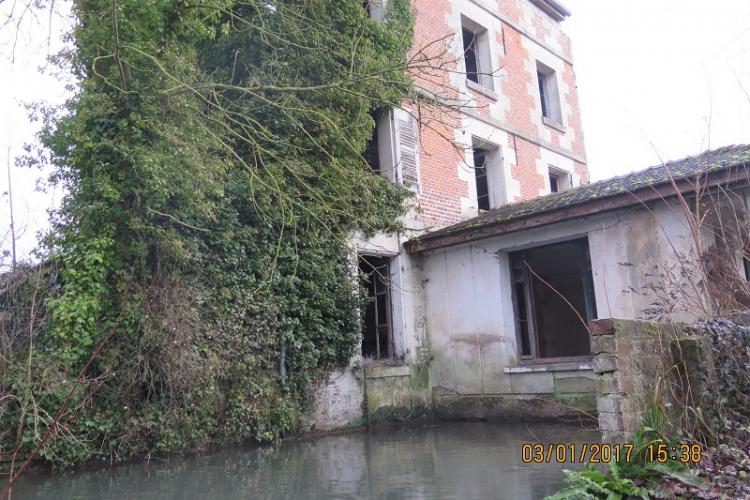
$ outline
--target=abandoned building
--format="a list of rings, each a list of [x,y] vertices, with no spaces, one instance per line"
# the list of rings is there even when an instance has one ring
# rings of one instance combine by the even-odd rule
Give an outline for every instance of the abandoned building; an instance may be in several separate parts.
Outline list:
[[[747,244],[750,146],[728,147],[608,180],[589,184],[570,43],[560,24],[570,13],[555,0],[412,0],[415,17],[415,51],[447,36],[457,59],[455,71],[445,71],[441,79],[415,80],[418,88],[465,103],[458,119],[429,127],[419,126],[408,106],[376,112],[376,130],[365,156],[375,171],[414,190],[413,207],[406,219],[409,232],[351,239],[370,301],[365,313],[362,349],[348,368],[332,374],[318,387],[309,425],[319,431],[351,426],[377,414],[409,414],[419,407],[446,416],[467,417],[556,416],[597,410],[597,387],[589,322],[605,318],[641,319],[659,314],[658,292],[670,281],[687,296],[661,308],[671,321],[692,321],[698,314],[686,303],[701,300],[700,279],[691,288],[688,266],[694,255],[695,233],[685,218],[685,200],[696,200],[696,185],[712,202],[710,219],[734,218],[721,226],[734,234],[724,250],[738,279],[748,279]],[[385,0],[364,3],[375,20],[382,18]],[[711,235],[703,232],[698,238],[710,246]]]

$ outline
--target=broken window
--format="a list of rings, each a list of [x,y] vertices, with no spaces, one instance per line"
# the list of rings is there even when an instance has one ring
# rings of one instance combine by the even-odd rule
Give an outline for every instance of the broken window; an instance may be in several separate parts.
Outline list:
[[[464,51],[464,58],[466,74],[466,78],[476,83],[479,83],[479,77],[477,53],[477,40],[476,33],[466,28],[462,28],[462,32]]]
[[[562,125],[562,113],[560,103],[556,72],[551,68],[537,61],[537,76],[542,116],[558,125]]]
[[[550,173],[549,176],[550,187],[550,191],[551,193],[555,193],[559,192],[559,176],[553,173]]]
[[[548,168],[548,176],[550,193],[555,193],[563,191],[570,188],[572,186],[571,179],[571,174],[565,171],[550,165]]]
[[[478,23],[461,15],[461,31],[463,46],[463,55],[466,79],[471,82],[475,83],[489,90],[494,90],[492,70],[493,65],[490,46],[491,44],[490,34],[486,28]]]
[[[479,210],[490,210],[490,205],[489,188],[487,174],[487,165],[488,151],[475,147],[473,149],[473,158],[475,179],[477,195],[477,202]]]
[[[362,356],[378,359],[391,357],[391,341],[392,337],[391,318],[390,275],[389,257],[361,256],[359,265],[363,286],[367,294],[367,302],[364,314],[362,350]]]
[[[510,255],[513,284],[514,305],[520,357],[525,360],[572,358],[591,355],[589,334],[586,326],[596,315],[587,239],[576,240],[515,252]]]
[[[545,74],[538,70],[537,73],[538,84],[540,96],[542,113],[543,117],[549,117],[548,96],[546,77]]]

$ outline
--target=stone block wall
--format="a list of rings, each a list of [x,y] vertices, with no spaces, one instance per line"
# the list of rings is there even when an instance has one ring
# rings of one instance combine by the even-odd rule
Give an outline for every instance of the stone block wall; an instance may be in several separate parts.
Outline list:
[[[429,385],[429,375],[425,366],[414,362],[412,365],[394,366],[387,365],[367,367],[365,383],[366,401],[366,411],[359,420],[355,421],[353,425],[366,425],[368,418],[370,424],[385,424],[415,418],[432,417],[431,393]]]
[[[708,339],[688,334],[691,330],[686,326],[633,320],[606,319],[594,321],[590,324],[593,358],[593,370],[597,377],[597,406],[599,425],[604,442],[621,442],[629,437],[639,426],[644,418],[655,405],[667,410],[678,410],[686,403],[694,402],[694,398],[703,393],[702,388],[708,377],[710,362],[705,353],[710,352],[702,345]]]

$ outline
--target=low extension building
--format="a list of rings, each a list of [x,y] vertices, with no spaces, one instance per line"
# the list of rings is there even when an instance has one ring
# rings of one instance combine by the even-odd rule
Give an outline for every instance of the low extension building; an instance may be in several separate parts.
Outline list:
[[[747,292],[750,145],[724,148],[613,179],[589,184],[570,43],[560,24],[571,13],[554,0],[412,0],[415,17],[415,53],[429,54],[445,46],[454,59],[429,75],[415,75],[415,86],[424,94],[455,105],[440,119],[411,103],[375,112],[376,129],[365,156],[377,172],[414,190],[413,206],[405,219],[408,232],[351,239],[370,301],[365,314],[361,354],[318,386],[309,425],[324,431],[364,423],[367,419],[400,418],[424,412],[453,417],[552,417],[598,410],[589,323],[600,318],[695,320],[714,305],[706,295],[720,292],[749,307]],[[387,6],[381,0],[364,3],[377,23]]]

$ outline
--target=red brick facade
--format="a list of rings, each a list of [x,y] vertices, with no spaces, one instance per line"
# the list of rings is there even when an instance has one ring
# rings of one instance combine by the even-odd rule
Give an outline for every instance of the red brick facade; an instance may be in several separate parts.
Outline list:
[[[458,62],[447,71],[429,77],[415,76],[416,84],[444,98],[457,99],[474,99],[467,113],[435,117],[420,127],[420,192],[417,200],[426,226],[443,226],[478,214],[471,205],[475,190],[471,173],[466,173],[465,153],[456,148],[455,141],[469,141],[476,134],[471,130],[480,130],[502,149],[502,166],[505,177],[505,201],[512,202],[537,197],[549,189],[546,171],[547,165],[569,172],[577,185],[588,181],[577,93],[569,38],[560,30],[560,24],[529,0],[412,0],[415,17],[415,50],[437,53],[442,47],[435,40],[449,37]],[[460,33],[462,18],[467,18],[485,28],[491,49],[494,92],[481,92],[467,86],[463,79],[462,44]],[[555,69],[563,124],[551,127],[542,121],[536,69],[537,60]]]

